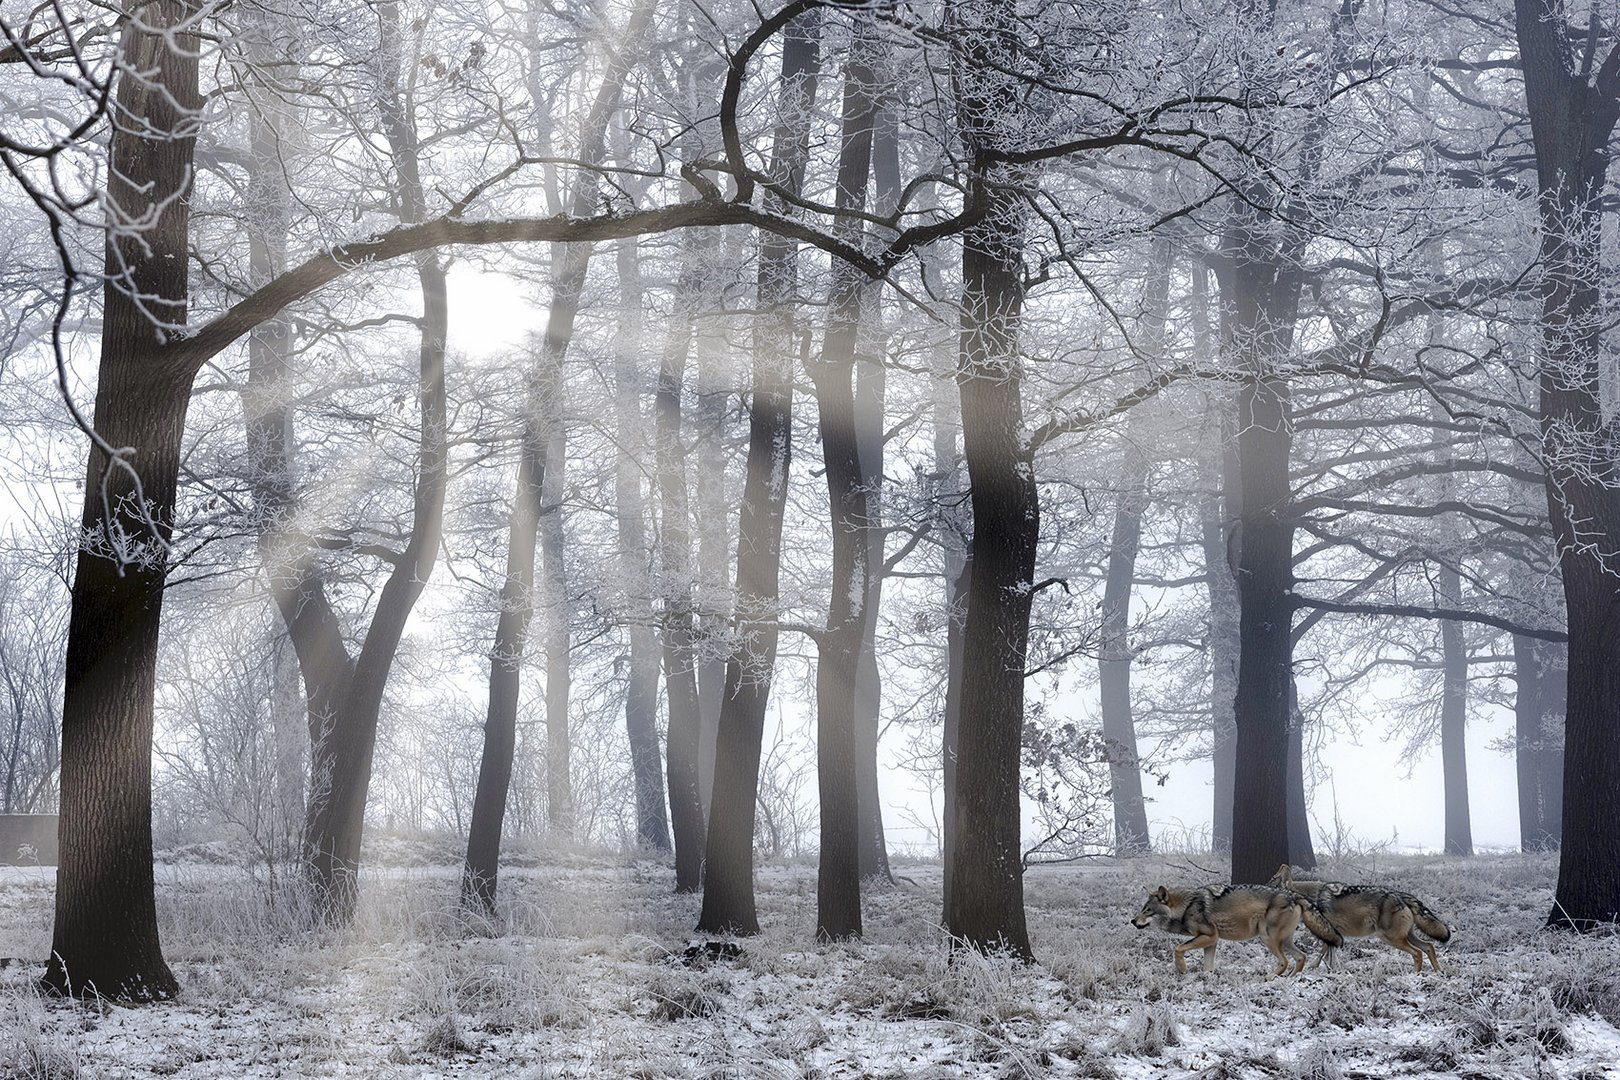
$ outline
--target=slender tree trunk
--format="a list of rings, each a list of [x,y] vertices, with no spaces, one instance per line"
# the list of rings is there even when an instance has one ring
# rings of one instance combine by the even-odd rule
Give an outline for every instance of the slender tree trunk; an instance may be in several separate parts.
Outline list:
[[[1541,230],[1541,419],[1549,512],[1559,550],[1568,621],[1568,682],[1564,764],[1563,842],[1551,926],[1584,930],[1620,921],[1620,572],[1612,553],[1620,548],[1620,491],[1613,480],[1617,445],[1604,405],[1600,338],[1609,316],[1602,297],[1601,214],[1612,137],[1620,112],[1620,48],[1613,45],[1594,75],[1593,49],[1580,69],[1565,10],[1537,0],[1515,0],[1516,24],[1537,165]]]
[[[1515,635],[1513,641],[1517,689],[1515,704],[1515,744],[1521,848],[1525,852],[1557,850],[1561,841],[1562,765],[1561,742],[1566,674],[1562,646]]]
[[[871,568],[863,610],[863,630],[856,673],[856,765],[860,818],[859,853],[861,878],[894,883],[886,849],[878,765],[882,694],[881,672],[876,650],[876,631],[881,608],[885,546],[882,512],[885,444],[886,342],[883,330],[882,289],[880,282],[862,283],[863,345],[858,349],[855,392],[856,435],[861,465],[862,485],[868,494],[867,562]],[[880,216],[894,213],[901,196],[898,117],[893,105],[884,106],[881,93],[874,120],[872,166],[875,209]]]
[[[945,371],[936,378],[932,412],[933,450],[937,488],[934,493],[939,524],[945,628],[945,688],[942,719],[943,801],[941,812],[941,851],[945,897],[952,895],[954,878],[958,747],[960,727],[963,643],[962,636],[970,577],[965,510],[961,489],[961,463],[957,437],[959,408]]]
[[[1102,731],[1107,743],[1116,850],[1121,856],[1145,855],[1151,849],[1134,724],[1131,713],[1130,690],[1132,654],[1128,640],[1129,610],[1136,560],[1140,545],[1142,513],[1146,495],[1147,463],[1139,448],[1127,444],[1120,483],[1120,502],[1115,514],[1105,578],[1099,634],[1099,676]]]
[[[657,715],[660,651],[649,600],[648,552],[641,478],[645,460],[638,363],[642,347],[642,285],[635,241],[631,238],[618,242],[617,261],[621,301],[621,318],[615,349],[615,409],[620,453],[615,476],[616,518],[622,580],[626,594],[629,647],[625,715],[635,793],[638,846],[657,851],[668,851],[671,846],[668,820],[665,810],[663,767],[658,738]]]
[[[662,623],[663,665],[668,713],[667,767],[676,863],[676,892],[696,892],[701,887],[705,816],[700,758],[702,722],[695,643],[697,629],[693,591],[694,570],[691,554],[691,525],[682,428],[682,385],[693,334],[693,311],[702,289],[703,252],[713,244],[689,232],[682,240],[682,262],[672,326],[662,357],[655,404],[656,481],[660,508],[659,537],[663,603]]]
[[[724,693],[718,724],[714,779],[705,852],[703,907],[697,929],[709,933],[755,934],[759,931],[753,885],[753,835],[765,714],[776,658],[781,539],[791,457],[793,355],[798,329],[793,307],[797,289],[797,247],[793,241],[771,234],[760,238],[758,296],[747,469],[737,551],[735,634],[739,642],[727,661]],[[821,28],[819,11],[812,10],[789,24],[782,39],[781,114],[774,135],[772,175],[792,193],[800,191],[809,150],[808,133],[798,123],[814,106]]]
[[[527,389],[518,446],[518,469],[508,523],[507,556],[491,662],[483,749],[469,830],[461,893],[462,905],[490,917],[494,912],[501,842],[513,768],[522,666],[537,599],[535,558],[547,495],[551,495],[560,529],[559,482],[552,476],[552,424],[561,404],[552,399],[561,381],[561,366],[571,341],[591,255],[589,245],[555,245],[551,251],[552,301],[540,349],[526,375]],[[582,124],[581,161],[597,164],[606,158],[608,125],[618,106],[625,71],[650,19],[650,5],[642,2],[633,10],[625,30],[626,47],[610,56],[603,81]],[[547,690],[548,823],[555,827],[557,807],[566,805],[571,818],[571,791],[560,796],[551,786],[558,771],[567,779],[566,762],[555,764],[554,732],[566,736],[566,704],[554,713],[551,700],[553,680],[548,671]],[[569,212],[581,217],[594,211],[598,187],[587,168],[570,196]],[[566,665],[566,618],[562,620],[562,664]],[[555,682],[563,703],[566,699],[566,679]],[[550,142],[543,109],[541,143]],[[561,537],[553,536],[558,566],[561,560]],[[558,642],[553,637],[547,665]],[[562,471],[559,450],[555,471]]]
[[[537,592],[542,619],[542,638],[545,655],[545,684],[547,815],[548,828],[559,837],[571,840],[575,829],[575,810],[571,770],[571,736],[569,728],[569,702],[571,691],[571,608],[565,552],[566,541],[565,502],[566,435],[564,398],[566,379],[562,369],[563,349],[548,350],[558,362],[542,366],[542,424],[546,434],[545,467],[541,481],[539,531],[541,571]],[[579,292],[572,292],[564,302],[569,306],[568,339],[572,338],[573,318],[579,307]],[[583,273],[577,281],[583,287]]]
[[[80,549],[73,583],[63,704],[58,866],[52,951],[42,984],[57,994],[96,994],[131,1003],[172,998],[179,986],[162,956],[156,921],[151,836],[151,739],[158,636],[191,371],[164,362],[161,351],[171,329],[187,321],[189,198],[195,141],[192,125],[200,104],[194,6],[173,0],[157,0],[121,27],[115,116],[130,120],[112,127],[107,195],[113,228],[108,235],[101,352],[93,421],[102,440],[89,451]],[[133,449],[115,466],[104,447]]]
[[[816,938],[823,941],[859,936],[862,929],[860,902],[860,820],[856,727],[858,663],[871,614],[866,608],[875,574],[871,559],[871,499],[861,458],[854,380],[865,287],[853,268],[835,263],[822,356],[807,366],[815,384],[832,535],[832,568],[827,624],[817,643],[818,772],[821,828]],[[867,55],[872,47],[858,29],[845,77],[836,204],[842,211],[864,212],[868,195],[877,89]],[[859,226],[841,227],[852,241],[859,242]]]
[[[1444,849],[1447,854],[1473,855],[1465,743],[1466,725],[1468,656],[1461,623],[1444,619],[1440,624],[1443,676],[1440,726],[1444,785]],[[1458,571],[1451,565],[1443,564],[1436,569],[1441,601],[1448,607],[1459,607],[1461,587]]]

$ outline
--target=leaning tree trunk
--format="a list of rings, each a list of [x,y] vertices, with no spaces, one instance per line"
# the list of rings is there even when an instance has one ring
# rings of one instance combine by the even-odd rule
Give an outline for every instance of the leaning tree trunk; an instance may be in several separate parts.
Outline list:
[[[797,245],[792,241],[770,233],[759,240],[758,315],[755,325],[749,447],[737,553],[735,636],[738,642],[729,657],[720,712],[705,856],[703,901],[698,930],[710,933],[756,934],[759,930],[753,885],[753,837],[764,722],[778,645],[777,612],[782,532],[791,457],[794,344],[799,331],[792,306],[797,280]],[[775,128],[772,175],[791,195],[800,192],[809,151],[809,134],[800,123],[814,108],[821,26],[819,11],[812,9],[787,26],[782,45],[781,116]],[[769,204],[780,207],[780,200],[767,193]]]
[[[463,906],[488,916],[494,913],[500,848],[512,772],[523,661],[536,602],[535,561],[552,452],[548,416],[556,404],[546,398],[570,345],[592,251],[587,245],[555,245],[552,251],[552,302],[541,347],[525,377],[528,383],[518,444],[518,468],[508,525],[507,556],[491,662],[483,749],[470,824],[461,895]],[[632,48],[628,47],[611,56],[602,84],[583,123],[580,159],[588,165],[600,163],[606,157],[608,124],[617,107]],[[570,212],[581,217],[594,211],[598,187],[587,168],[570,196]],[[650,5],[642,3],[632,13],[624,35],[630,44],[638,42],[650,18]],[[552,758],[550,704],[548,699],[548,766]],[[557,797],[548,798],[548,816]]]
[[[318,918],[338,926],[352,921],[357,901],[361,843],[381,706],[388,677],[408,620],[436,562],[441,539],[447,471],[447,408],[444,371],[448,322],[446,267],[438,256],[429,250],[413,257],[424,303],[420,327],[418,399],[420,442],[411,531],[384,584],[349,681],[337,689],[321,740],[312,748],[312,767],[317,770],[305,823],[306,872]],[[379,99],[379,111],[397,171],[402,221],[419,222],[427,218],[426,194],[420,174],[420,147],[402,88],[404,38],[399,29],[397,4],[381,6],[385,88]],[[334,654],[335,626],[323,616],[319,625],[289,622],[308,689],[312,673],[325,680],[342,667]],[[317,633],[301,638],[298,631],[307,625]]]
[[[100,365],[94,411],[96,432],[88,462],[80,547],[74,576],[65,671],[59,789],[59,854],[52,947],[43,985],[55,993],[99,995],[139,1003],[173,997],[179,986],[161,954],[155,911],[151,825],[151,744],[157,646],[181,449],[192,371],[164,363],[161,353],[170,327],[185,325],[187,311],[189,218],[195,118],[200,106],[195,7],[177,0],[157,0],[121,30],[115,115],[129,121],[112,125],[107,195],[114,230],[108,234]],[[108,453],[130,447],[115,463]]]
[[[818,636],[817,705],[818,721],[817,750],[820,815],[820,847],[816,936],[823,942],[861,935],[859,825],[856,724],[858,663],[870,613],[865,608],[876,572],[871,560],[871,500],[861,460],[853,380],[865,285],[853,267],[834,265],[822,356],[808,365],[815,386],[832,537],[832,568],[826,629]],[[868,194],[877,91],[866,53],[872,46],[858,35],[846,67],[836,204],[842,212],[864,212]],[[859,243],[858,226],[840,226],[850,240]]]
[[[1521,847],[1524,852],[1557,850],[1561,842],[1562,779],[1562,731],[1566,677],[1563,646],[1517,635],[1513,639],[1516,681],[1515,710],[1515,749]]]
[[[1594,75],[1595,41],[1586,42],[1582,68],[1564,9],[1538,0],[1515,0],[1516,24],[1538,173],[1541,281],[1540,411],[1549,513],[1558,547],[1568,618],[1568,684],[1564,760],[1563,842],[1551,926],[1584,930],[1620,921],[1620,568],[1613,553],[1620,550],[1620,492],[1614,479],[1616,443],[1604,401],[1601,337],[1609,316],[1602,297],[1602,204],[1613,132],[1620,115],[1620,45],[1613,45]],[[1596,19],[1586,33],[1599,33]]]

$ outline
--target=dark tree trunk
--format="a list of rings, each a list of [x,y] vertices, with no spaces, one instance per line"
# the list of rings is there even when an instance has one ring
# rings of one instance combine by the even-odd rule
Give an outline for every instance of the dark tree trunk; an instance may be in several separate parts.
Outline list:
[[[1288,862],[1300,869],[1313,869],[1317,866],[1308,817],[1308,805],[1304,781],[1305,769],[1304,735],[1306,720],[1299,705],[1297,681],[1290,678],[1290,701],[1288,744],[1287,823]]]
[[[500,595],[500,611],[490,658],[490,673],[482,755],[469,826],[468,845],[461,887],[461,902],[467,909],[491,918],[494,914],[501,841],[514,760],[520,679],[528,628],[533,609],[534,562],[540,507],[540,490],[545,464],[532,395],[519,444],[518,472],[510,511],[506,565]]]
[[[792,423],[792,373],[798,329],[792,306],[797,286],[797,244],[773,234],[760,239],[758,291],[747,469],[737,551],[735,634],[739,642],[726,663],[725,687],[718,724],[713,787],[705,851],[703,904],[697,930],[710,933],[754,934],[759,931],[753,885],[753,836],[765,713],[776,659],[781,539],[791,457]],[[800,191],[809,150],[808,133],[797,122],[814,107],[821,30],[820,13],[812,9],[787,26],[782,43],[781,116],[775,128],[772,174],[791,194]]]
[[[942,766],[941,849],[945,897],[952,895],[956,827],[955,812],[957,785],[958,736],[960,730],[963,641],[962,634],[970,576],[961,492],[961,465],[957,437],[959,406],[943,372],[936,383],[932,412],[933,452],[937,487],[934,493],[941,548],[943,603],[945,616],[944,693],[942,724]]]
[[[660,660],[658,636],[654,628],[649,597],[648,553],[641,479],[646,462],[639,388],[643,384],[637,364],[642,350],[642,286],[635,240],[621,240],[616,251],[622,313],[615,350],[615,409],[620,453],[615,476],[616,517],[622,581],[626,596],[629,648],[625,712],[636,804],[636,842],[642,848],[667,852],[671,846],[664,794],[663,766],[657,730],[657,713]]]
[[[98,994],[121,1001],[143,1002],[172,998],[179,986],[162,956],[156,923],[151,832],[151,747],[157,644],[191,371],[165,362],[161,354],[169,330],[186,322],[188,289],[189,190],[195,141],[188,128],[200,106],[194,7],[174,0],[158,0],[122,28],[115,114],[131,120],[112,127],[107,194],[121,223],[140,222],[148,211],[158,211],[152,223],[108,234],[101,355],[93,418],[100,440],[89,453],[81,545],[73,583],[65,673],[59,789],[59,853],[52,948],[43,985],[57,994]],[[105,448],[133,448],[114,465]]]
[[[1130,599],[1140,541],[1147,472],[1146,461],[1137,447],[1127,446],[1105,577],[1099,632],[1099,679],[1102,734],[1107,741],[1111,800],[1114,818],[1116,851],[1124,857],[1147,854],[1151,848],[1130,698],[1132,652],[1128,640]]]
[[[1563,646],[1515,635],[1513,641],[1517,690],[1515,704],[1515,745],[1521,848],[1525,852],[1557,850],[1561,841],[1562,779],[1562,734],[1566,677]]]
[[[1447,854],[1473,855],[1465,742],[1466,728],[1468,657],[1461,623],[1444,619],[1440,624],[1443,678],[1440,722],[1444,793],[1444,849]],[[1458,607],[1461,590],[1459,572],[1451,565],[1441,565],[1436,572],[1442,602],[1449,607]]]
[[[1541,418],[1549,512],[1558,546],[1568,618],[1568,684],[1565,732],[1563,830],[1559,876],[1549,925],[1584,930],[1620,920],[1620,585],[1613,552],[1620,549],[1620,492],[1615,483],[1616,440],[1603,403],[1600,340],[1608,315],[1602,297],[1601,210],[1613,132],[1620,115],[1620,46],[1611,44],[1600,66],[1589,42],[1581,67],[1564,8],[1535,0],[1515,0],[1516,24],[1537,165],[1541,230]]]
[[[823,942],[861,935],[859,833],[861,816],[858,792],[856,723],[858,663],[870,615],[866,608],[875,574],[871,559],[871,501],[862,462],[853,383],[864,286],[854,269],[835,263],[822,356],[807,366],[815,385],[832,535],[832,566],[827,624],[819,639],[817,685],[818,734],[817,751],[821,831],[816,936]],[[872,46],[858,37],[846,67],[836,204],[843,211],[864,212],[868,195],[876,101],[874,77],[865,56]],[[843,230],[859,241],[859,227],[847,226]]]
[[[1291,718],[1292,522],[1286,516],[1290,499],[1287,474],[1291,436],[1286,383],[1272,377],[1248,377],[1238,390],[1239,504],[1240,555],[1235,577],[1241,602],[1239,625],[1240,659],[1234,706],[1237,727],[1232,852],[1232,881],[1242,883],[1264,882],[1289,855],[1287,801]]]

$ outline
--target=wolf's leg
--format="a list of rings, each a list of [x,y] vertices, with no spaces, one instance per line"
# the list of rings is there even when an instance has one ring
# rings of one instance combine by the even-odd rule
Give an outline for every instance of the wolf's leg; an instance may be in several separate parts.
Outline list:
[[[1441,968],[1438,962],[1437,954],[1433,943],[1428,941],[1423,941],[1419,943],[1427,953],[1429,957],[1434,971],[1437,973],[1441,973]]]
[[[1416,971],[1421,972],[1423,965],[1423,952],[1412,944],[1404,935],[1397,935],[1391,932],[1386,932],[1381,935],[1388,943],[1413,957]]]
[[[1175,946],[1175,961],[1178,972],[1186,973],[1185,953],[1193,949],[1202,948],[1205,954],[1204,969],[1208,971],[1214,970],[1214,959],[1218,939],[1215,935],[1206,933]]]

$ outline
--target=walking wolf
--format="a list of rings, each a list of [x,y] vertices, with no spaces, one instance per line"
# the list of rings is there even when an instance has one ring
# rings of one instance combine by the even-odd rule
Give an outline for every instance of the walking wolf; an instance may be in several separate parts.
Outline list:
[[[1177,971],[1186,972],[1185,952],[1200,948],[1204,950],[1204,970],[1214,971],[1218,940],[1248,940],[1259,936],[1278,961],[1274,976],[1288,972],[1290,954],[1294,959],[1293,974],[1302,970],[1307,956],[1291,942],[1291,936],[1301,921],[1329,947],[1342,945],[1342,938],[1325,916],[1308,900],[1269,886],[1212,884],[1185,891],[1172,891],[1162,886],[1150,893],[1140,912],[1130,921],[1141,930],[1151,925],[1166,932],[1194,935],[1190,940],[1177,944],[1173,952]]]
[[[1315,903],[1343,937],[1362,937],[1375,935],[1413,957],[1417,972],[1423,969],[1423,957],[1426,952],[1436,972],[1441,971],[1433,942],[1413,935],[1414,929],[1439,942],[1449,941],[1451,929],[1413,895],[1372,885],[1352,885],[1341,882],[1294,879],[1291,865],[1283,864],[1269,882],[1272,887],[1282,888]],[[1318,962],[1334,963],[1334,947],[1329,945]]]

